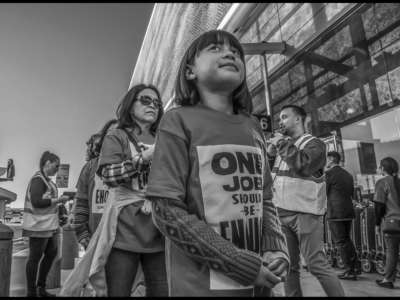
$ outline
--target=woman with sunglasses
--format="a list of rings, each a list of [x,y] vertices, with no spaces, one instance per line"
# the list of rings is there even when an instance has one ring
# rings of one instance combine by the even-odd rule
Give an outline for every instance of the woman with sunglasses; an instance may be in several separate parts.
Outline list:
[[[139,84],[131,88],[122,100],[117,109],[118,126],[108,132],[104,138],[99,158],[97,173],[112,190],[114,200],[110,202],[111,208],[105,210],[101,221],[103,224],[97,248],[106,249],[102,256],[105,260],[104,271],[105,281],[102,287],[94,277],[91,281],[97,296],[130,296],[137,271],[140,263],[144,273],[147,296],[167,296],[168,292],[166,279],[164,245],[164,238],[152,222],[150,203],[145,200],[145,195],[147,180],[154,148],[154,142],[157,128],[163,113],[162,103],[157,88],[151,85]],[[104,248],[100,241],[106,241]]]

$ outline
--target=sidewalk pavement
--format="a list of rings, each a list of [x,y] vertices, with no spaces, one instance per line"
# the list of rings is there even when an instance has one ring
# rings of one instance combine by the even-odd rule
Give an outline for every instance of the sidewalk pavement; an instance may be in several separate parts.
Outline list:
[[[375,273],[362,273],[359,277],[357,281],[351,281],[341,280],[345,293],[346,297],[400,297],[400,282],[397,281],[393,290],[380,287],[376,285],[375,280],[382,277]],[[10,296],[13,297],[26,295],[26,285],[25,272],[26,256],[24,259],[25,252],[21,252],[13,256],[11,279]],[[315,277],[302,268],[301,273],[301,283],[303,290],[303,295],[306,297],[322,297],[326,296],[321,286]],[[61,269],[61,286],[72,270],[65,270]],[[283,294],[283,284],[279,284],[274,289],[281,297]],[[51,293],[56,294],[59,292],[60,288],[47,290]],[[336,269],[337,274],[341,274],[344,270]],[[142,289],[138,295],[144,295]]]

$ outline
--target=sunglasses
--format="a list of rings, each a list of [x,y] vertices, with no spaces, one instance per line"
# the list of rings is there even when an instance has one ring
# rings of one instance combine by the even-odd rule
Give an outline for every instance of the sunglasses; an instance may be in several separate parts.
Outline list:
[[[138,99],[142,105],[148,106],[152,104],[157,108],[161,108],[162,106],[162,102],[158,99],[154,99],[148,96],[142,96],[138,98]]]

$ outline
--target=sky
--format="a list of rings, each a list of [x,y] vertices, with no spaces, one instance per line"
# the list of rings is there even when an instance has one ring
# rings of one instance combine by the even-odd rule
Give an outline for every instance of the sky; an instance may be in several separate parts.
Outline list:
[[[81,170],[85,162],[86,142],[91,135],[101,129],[105,122],[114,117],[118,103],[127,91],[151,14],[154,3],[42,3],[0,3],[0,167],[6,167],[8,158],[13,158],[16,169],[16,175],[13,182],[0,182],[0,186],[17,194],[17,199],[10,207],[23,207],[26,189],[31,177],[39,168],[39,161],[42,153],[48,150],[58,155],[63,163],[70,164],[70,174],[68,190],[74,190]]]

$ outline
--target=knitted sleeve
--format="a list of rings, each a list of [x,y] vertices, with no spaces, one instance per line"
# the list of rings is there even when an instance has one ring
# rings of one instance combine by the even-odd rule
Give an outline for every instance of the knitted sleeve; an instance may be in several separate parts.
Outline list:
[[[208,225],[193,214],[189,214],[184,203],[177,200],[153,197],[153,221],[163,235],[167,237],[188,256],[198,263],[206,265],[211,269],[218,271],[245,286],[252,284],[255,280],[259,272],[261,265],[261,257],[251,251],[239,249],[217,233]]]
[[[264,199],[263,204],[263,223],[262,248],[262,252],[271,251],[281,251],[289,257],[289,253],[288,250],[285,236],[281,229],[281,225],[277,211],[271,199]]]

